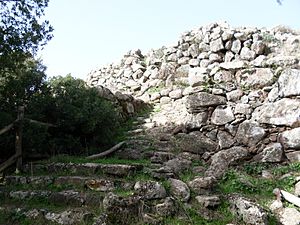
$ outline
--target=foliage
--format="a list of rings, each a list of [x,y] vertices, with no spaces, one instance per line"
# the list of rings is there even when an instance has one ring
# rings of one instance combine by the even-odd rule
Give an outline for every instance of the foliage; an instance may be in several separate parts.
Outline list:
[[[45,9],[48,5],[48,0],[0,0],[0,7],[0,53],[1,70],[13,70],[17,64],[25,59],[30,55],[34,55],[40,47],[46,44],[52,37],[53,28],[50,26],[48,21],[43,19]]]
[[[51,141],[50,139],[52,153],[66,153],[75,154],[82,153],[84,149],[89,151],[92,147],[99,146],[105,148],[112,145],[115,142],[113,138],[117,129],[119,126],[119,119],[118,114],[112,103],[100,97],[97,92],[98,89],[87,87],[84,81],[80,79],[75,79],[70,74],[65,77],[53,77],[48,83],[49,92],[50,96],[45,96],[34,104],[32,103],[30,111],[33,115],[37,113],[44,116],[50,122],[56,125],[58,127],[50,129]],[[36,110],[41,104],[42,101],[44,103],[44,107],[39,107],[43,110],[37,112]],[[38,114],[33,117],[38,117]]]

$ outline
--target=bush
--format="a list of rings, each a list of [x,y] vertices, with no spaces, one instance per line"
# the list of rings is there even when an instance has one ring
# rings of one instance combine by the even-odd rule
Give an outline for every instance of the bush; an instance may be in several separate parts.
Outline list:
[[[115,135],[118,129],[120,118],[115,106],[110,102],[99,96],[96,89],[88,87],[83,80],[74,78],[69,75],[65,77],[56,77],[44,82],[42,86],[39,90],[31,95],[30,100],[26,101],[25,116],[27,118],[55,125],[55,127],[49,127],[29,122],[25,120],[23,132],[23,151],[25,156],[40,155],[45,156],[64,153],[73,155],[84,154],[89,154],[93,151],[100,151],[112,146],[115,141]],[[14,129],[6,134],[2,135],[0,141],[1,146],[6,146],[1,153],[1,158],[7,158],[14,154]],[[16,119],[16,113],[14,109],[6,111],[0,111],[0,128],[4,127]]]

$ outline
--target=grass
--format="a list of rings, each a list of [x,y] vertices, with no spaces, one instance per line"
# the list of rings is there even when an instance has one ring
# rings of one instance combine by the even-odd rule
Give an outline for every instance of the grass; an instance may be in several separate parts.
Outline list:
[[[245,165],[237,169],[231,169],[227,171],[220,182],[218,183],[217,192],[225,194],[238,193],[242,195],[250,198],[254,200],[266,208],[274,199],[273,191],[276,187],[292,193],[294,189],[294,185],[296,182],[296,176],[300,174],[300,163],[295,163],[284,166],[258,163],[256,164],[251,164]],[[261,177],[262,171],[267,169],[273,176],[273,179],[269,179]],[[281,177],[285,174],[290,174],[289,176]]]
[[[225,225],[234,221],[236,222],[237,218],[236,220],[230,211],[228,203],[224,201],[223,200],[221,204],[219,207],[215,209],[213,218],[209,219],[203,217],[201,210],[199,207],[195,206],[192,208],[187,208],[181,203],[179,203],[179,209],[182,215],[182,218],[178,218],[170,217],[164,218],[162,224],[167,225]],[[237,224],[241,224],[239,220]]]
[[[163,83],[159,84],[161,85],[150,87],[147,91],[147,93],[150,94],[157,93],[164,89],[164,87],[165,87]]]
[[[47,161],[40,161],[43,163],[47,162],[48,163],[79,163],[77,164],[84,163],[91,163],[110,164],[123,164],[130,165],[141,164],[146,165],[150,164],[150,160],[146,159],[133,160],[127,159],[121,159],[114,157],[109,157],[101,159],[97,159],[91,160],[81,156],[80,156],[59,155],[58,155],[51,158]]]

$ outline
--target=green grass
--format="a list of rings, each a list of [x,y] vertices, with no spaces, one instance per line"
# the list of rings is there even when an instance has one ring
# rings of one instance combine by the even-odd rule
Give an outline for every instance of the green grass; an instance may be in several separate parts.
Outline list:
[[[121,159],[114,157],[109,157],[101,159],[97,159],[91,160],[81,156],[80,156],[58,155],[56,156],[55,156],[46,161],[40,161],[43,163],[79,163],[77,164],[84,163],[91,163],[110,164],[123,164],[130,165],[139,164],[146,165],[150,164],[150,160],[146,159],[135,160],[125,159]]]
[[[161,84],[160,85],[152,87],[150,87],[147,91],[147,93],[151,94],[159,92],[162,90],[163,90],[164,86],[165,85]]]
[[[178,218],[170,217],[164,218],[162,224],[167,225],[225,225],[232,222],[236,222],[237,220],[232,214],[229,209],[229,204],[224,201],[222,201],[221,205],[217,208],[214,211],[214,216],[213,218],[209,220],[203,217],[201,211],[196,205],[192,208],[187,208],[181,203],[179,203],[179,209],[181,213],[183,216],[183,218]],[[243,224],[239,222],[238,224]]]
[[[216,191],[223,194],[238,193],[249,198],[254,200],[264,207],[267,208],[274,199],[273,189],[278,188],[292,193],[294,190],[294,186],[296,182],[296,176],[298,176],[300,172],[300,163],[295,163],[284,166],[280,165],[276,165],[257,163],[255,164],[248,164],[241,167],[235,169],[231,169],[225,173],[222,179],[218,183],[217,189]],[[273,175],[273,179],[269,179],[261,177],[261,172],[266,169]],[[280,177],[285,174],[291,174],[288,176]]]

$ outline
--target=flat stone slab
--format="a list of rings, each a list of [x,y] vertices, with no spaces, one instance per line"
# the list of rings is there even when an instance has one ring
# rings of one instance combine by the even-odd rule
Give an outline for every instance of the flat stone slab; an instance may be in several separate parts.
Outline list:
[[[33,165],[33,171],[37,172],[41,170],[45,172],[46,171],[50,173],[59,173],[57,174],[67,173],[73,175],[90,175],[101,174],[117,176],[124,176],[131,175],[137,171],[143,169],[143,165],[135,164],[137,165],[115,164],[111,164],[89,163],[79,163],[81,164],[73,163],[52,163],[42,167],[41,165]]]
[[[252,115],[252,119],[256,120],[257,122],[262,123],[276,125],[292,126],[300,121],[300,99],[294,99],[284,98],[280,100],[273,103],[266,103],[263,105],[255,109]]]

